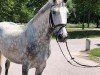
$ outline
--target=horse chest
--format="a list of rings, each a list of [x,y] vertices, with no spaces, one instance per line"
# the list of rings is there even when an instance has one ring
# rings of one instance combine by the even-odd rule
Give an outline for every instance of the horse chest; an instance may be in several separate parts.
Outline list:
[[[34,58],[40,53],[41,53],[40,56],[43,52],[44,54],[43,55],[46,53],[44,52],[48,52],[49,48],[48,44],[38,43],[30,43],[27,48],[26,54]]]
[[[30,55],[31,60],[30,58],[30,64],[29,68],[33,68],[38,66],[46,62],[46,61],[49,57],[51,52],[50,50],[45,50],[47,51],[40,51],[33,59]]]
[[[41,64],[48,59],[49,55],[50,55],[49,44],[37,43],[38,44],[32,43],[27,47],[26,55],[27,55],[29,60],[32,61],[32,64],[30,65],[36,66],[37,64]],[[33,61],[34,61],[35,62],[33,62]]]

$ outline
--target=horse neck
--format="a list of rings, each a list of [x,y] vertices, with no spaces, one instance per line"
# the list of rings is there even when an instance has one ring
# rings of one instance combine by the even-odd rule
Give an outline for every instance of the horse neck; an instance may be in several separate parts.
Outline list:
[[[49,42],[50,42],[50,38],[51,34],[48,35],[49,31],[49,26],[50,28],[49,23],[49,19],[50,9],[46,10],[46,11],[42,13],[38,13],[35,17],[35,18],[31,20],[28,24],[26,31],[27,37],[30,42],[38,41],[38,42],[42,41],[43,43],[43,41],[46,42],[46,41]]]

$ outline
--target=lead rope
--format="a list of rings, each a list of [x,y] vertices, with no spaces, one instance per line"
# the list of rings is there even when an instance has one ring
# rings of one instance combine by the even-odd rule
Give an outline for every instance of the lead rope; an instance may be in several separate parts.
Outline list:
[[[58,41],[56,40],[61,52],[64,57],[66,61],[67,62],[73,66],[78,67],[79,67],[79,66],[72,64],[66,57],[63,51],[62,50],[62,49]]]
[[[66,43],[66,48],[69,54],[72,61],[75,62],[76,64],[78,64],[78,65],[72,64],[71,61],[68,60],[65,55],[56,37],[56,40],[60,49],[60,50],[63,55],[66,61],[70,64],[76,67],[81,67],[81,68],[94,68],[94,67],[100,67],[100,65],[92,66],[91,65],[84,65],[76,61],[75,58],[72,57],[72,54],[70,53],[70,50],[69,51],[68,44],[67,44],[67,41],[65,42]],[[79,65],[79,66],[78,66]]]

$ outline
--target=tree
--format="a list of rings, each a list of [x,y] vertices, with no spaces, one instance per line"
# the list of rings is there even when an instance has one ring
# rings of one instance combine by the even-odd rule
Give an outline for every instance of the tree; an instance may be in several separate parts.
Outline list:
[[[99,17],[100,15],[100,0],[73,0],[75,10],[77,11],[75,12],[77,20],[82,23],[88,23],[88,28],[89,26],[90,21],[91,22],[95,22],[95,19],[97,21],[96,17]]]
[[[29,0],[31,1],[27,0],[0,0],[0,21],[8,21],[19,22],[23,23],[24,22],[25,23],[29,21],[37,12],[46,2],[47,1],[49,0]]]
[[[77,22],[75,20],[76,16],[75,11],[76,11],[74,7],[75,7],[74,2],[73,4],[73,0],[68,0],[67,3],[67,7],[69,11],[70,14],[68,16],[68,22],[75,23]]]
[[[33,6],[34,10],[35,15],[39,10],[48,0],[30,0],[29,2],[28,0],[28,5],[27,6],[31,8],[32,8]]]

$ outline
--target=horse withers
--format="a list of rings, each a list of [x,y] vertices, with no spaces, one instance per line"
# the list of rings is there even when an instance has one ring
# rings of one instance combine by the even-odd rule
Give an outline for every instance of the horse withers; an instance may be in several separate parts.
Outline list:
[[[67,36],[67,32],[65,28],[65,26],[67,22],[67,15],[68,9],[67,9],[65,4],[66,2],[66,0],[51,0],[47,2],[30,21],[28,22],[26,27],[24,28],[22,28],[18,25],[14,23],[10,22],[1,22],[0,25],[0,54],[3,54],[7,59],[5,65],[5,70],[6,68],[5,75],[8,75],[8,70],[10,65],[10,61],[18,64],[22,64],[22,75],[28,75],[28,72],[30,68],[36,68],[36,70],[35,75],[41,75],[43,71],[46,66],[46,61],[50,55],[50,48],[49,48],[51,36],[53,32],[55,32],[54,33],[58,39],[58,41],[65,41]],[[1,73],[1,69],[0,67],[0,71]]]

